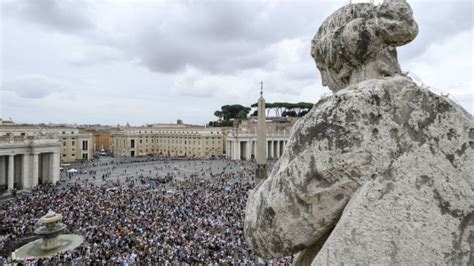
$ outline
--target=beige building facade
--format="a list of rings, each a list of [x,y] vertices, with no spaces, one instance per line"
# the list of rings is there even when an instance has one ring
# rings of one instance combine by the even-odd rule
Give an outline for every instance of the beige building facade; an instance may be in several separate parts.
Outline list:
[[[176,127],[170,125],[168,126],[134,127],[124,128],[112,135],[112,140],[113,156],[119,156],[132,157],[149,155],[171,157],[206,158],[211,157],[218,157],[224,155],[224,135],[221,128],[204,127],[177,125]]]
[[[225,144],[226,156],[227,159],[236,160],[253,160],[256,158],[257,150],[257,120],[253,119],[249,119],[241,122],[238,126],[229,130],[227,135]],[[290,132],[292,127],[297,120],[294,118],[275,118],[266,121],[266,142],[265,146],[267,159],[279,159],[283,153],[284,149],[289,138]]]
[[[93,138],[92,146],[94,151],[100,152],[103,151],[111,151],[112,149],[112,137],[111,139],[112,134],[113,134],[119,130],[116,128],[108,128],[106,129],[85,129],[85,132],[90,133],[92,134]]]
[[[11,134],[0,136],[0,194],[14,188],[19,189],[29,189],[39,184],[59,182],[60,160],[60,144],[58,140],[51,135],[25,136],[15,136]]]
[[[60,141],[60,161],[63,163],[69,163],[84,160],[89,160],[93,158],[93,135],[76,128],[68,127],[54,127],[44,126],[22,125],[0,125],[0,136],[5,136],[10,134],[15,137],[48,135],[55,139]]]

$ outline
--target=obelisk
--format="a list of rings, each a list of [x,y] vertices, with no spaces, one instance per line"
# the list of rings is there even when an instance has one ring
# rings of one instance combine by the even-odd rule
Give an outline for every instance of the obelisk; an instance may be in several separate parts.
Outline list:
[[[261,82],[260,96],[258,100],[258,105],[257,136],[257,140],[256,161],[257,165],[256,176],[256,182],[257,184],[263,180],[267,178],[266,161],[266,129],[265,106],[265,100],[263,97],[263,82]]]

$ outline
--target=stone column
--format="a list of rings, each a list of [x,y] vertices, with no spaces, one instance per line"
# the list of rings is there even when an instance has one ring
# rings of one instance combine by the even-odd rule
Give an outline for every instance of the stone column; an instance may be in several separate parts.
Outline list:
[[[32,168],[31,175],[31,181],[30,183],[31,187],[34,187],[38,185],[39,177],[39,172],[38,174],[39,168],[39,154],[37,153],[33,153],[32,158],[33,156],[31,170]]]
[[[8,160],[8,189],[13,189],[14,185],[14,155],[9,155]]]
[[[6,167],[5,156],[0,156],[0,185],[7,185],[6,171]]]
[[[235,151],[236,156],[236,160],[240,160],[240,141],[238,140],[234,143],[236,144],[236,148],[235,150],[236,152]]]
[[[276,150],[276,156],[277,154],[276,158],[280,158],[280,141],[278,141],[280,140],[276,141],[276,147],[277,145]]]
[[[59,158],[60,160],[59,152],[52,152],[54,153],[50,154],[50,159],[52,163],[50,170],[50,176],[51,180],[50,180],[53,184],[59,181]]]
[[[230,145],[230,154],[229,152],[230,158],[231,160],[235,160],[235,154],[234,154],[235,152],[234,141],[231,141],[229,145]]]
[[[225,144],[225,155],[226,153],[225,157],[228,158],[228,141],[226,141]]]
[[[270,154],[269,153],[269,146],[268,141],[265,141],[265,145],[266,149],[265,147],[266,155],[266,159],[269,159]]]
[[[23,187],[24,189],[28,189],[31,188],[31,181],[29,177],[30,176],[29,171],[29,166],[30,156],[27,154],[23,154],[22,159],[22,181]]]
[[[54,166],[53,153],[49,153],[48,155],[49,159],[48,166],[48,181],[52,183],[53,183],[52,179],[53,179]],[[82,150],[82,146],[81,144],[81,148]],[[82,156],[81,157],[82,159]]]
[[[280,145],[281,152],[279,153],[283,154],[285,147],[285,143],[286,142],[282,141],[280,143],[281,147]]]
[[[251,149],[252,143],[249,139],[247,142],[246,140],[246,160],[250,160],[251,158]]]
[[[275,142],[271,141],[270,142],[270,156],[273,160],[274,156],[274,147],[273,143]]]
[[[254,159],[256,159],[256,141],[253,140],[251,141],[252,145],[252,154],[254,155]]]

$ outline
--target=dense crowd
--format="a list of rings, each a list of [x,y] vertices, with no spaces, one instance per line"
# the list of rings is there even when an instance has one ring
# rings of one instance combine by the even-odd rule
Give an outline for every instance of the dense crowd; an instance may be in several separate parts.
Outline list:
[[[133,264],[138,262],[150,264],[175,263],[202,264],[217,263],[221,264],[254,263],[256,259],[246,245],[243,234],[243,218],[246,200],[250,189],[254,186],[252,168],[229,162],[227,167],[234,170],[225,169],[211,178],[204,174],[207,178],[188,179],[174,184],[173,190],[169,190],[169,186],[160,183],[156,186],[145,186],[137,176],[123,180],[111,180],[102,183],[88,182],[64,182],[58,185],[49,185],[40,187],[30,194],[19,195],[14,199],[1,204],[4,214],[2,223],[7,233],[0,241],[0,245],[31,235],[40,217],[50,209],[63,215],[63,222],[68,225],[68,231],[85,236],[85,241],[78,249],[40,260],[41,263],[54,264],[62,262],[88,264],[111,263]],[[275,262],[289,264],[292,258],[282,258]],[[202,168],[203,173],[210,169]]]

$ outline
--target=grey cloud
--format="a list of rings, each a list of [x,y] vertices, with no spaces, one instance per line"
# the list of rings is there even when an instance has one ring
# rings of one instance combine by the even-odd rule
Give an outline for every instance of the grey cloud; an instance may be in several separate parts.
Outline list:
[[[400,59],[403,61],[414,59],[432,44],[442,42],[448,38],[450,38],[457,33],[473,28],[473,2],[470,0],[453,0],[451,1],[426,1],[410,2],[414,12],[414,16],[419,26],[419,34],[413,42],[405,46],[400,48]]]
[[[15,1],[9,1],[2,3],[2,15],[10,15],[17,16],[27,21],[41,25],[65,33],[72,33],[77,31],[81,31],[92,28],[94,26],[91,20],[89,19],[87,11],[89,8],[86,2],[78,0],[19,0]]]
[[[140,1],[136,2],[95,0],[78,1],[64,0],[1,0],[2,19],[8,20],[9,31],[4,31],[4,37],[22,45],[4,45],[3,67],[6,81],[0,89],[12,91],[21,97],[41,100],[19,102],[41,106],[33,111],[15,103],[19,97],[9,97],[0,104],[16,118],[23,113],[24,119],[36,115],[38,121],[44,122],[45,117],[65,121],[73,119],[78,122],[106,119],[113,124],[126,121],[150,122],[150,118],[162,122],[181,117],[187,122],[207,122],[215,109],[202,110],[203,106],[220,105],[233,102],[252,103],[258,96],[259,81],[263,79],[268,101],[292,100],[297,101],[312,101],[328,89],[321,88],[319,74],[309,53],[309,44],[322,21],[348,0],[306,1],[293,0],[289,1],[246,0],[226,1]],[[458,48],[458,44],[444,45],[459,32],[472,29],[472,4],[468,1],[410,1],[420,28],[420,34],[415,41],[400,49],[401,66],[422,65],[416,73],[425,80],[424,74],[431,73],[429,85],[441,87],[449,75],[456,77],[456,68],[438,69],[428,59],[450,66],[454,62],[433,55],[442,53],[450,56],[446,46]],[[73,88],[86,107],[74,116],[56,110],[71,110],[69,106],[51,102],[56,98],[70,96],[62,89]],[[62,78],[60,82],[49,77],[33,77],[11,78],[26,73],[37,73],[37,69]],[[96,112],[98,107],[112,103],[123,108],[112,108],[110,113]],[[188,107],[186,112],[168,112],[177,101]],[[463,97],[458,100],[473,111],[472,97]],[[304,47],[278,44],[300,40]],[[466,49],[458,49],[456,58],[468,57]],[[430,46],[442,42],[441,49],[431,52]],[[51,32],[65,33],[51,39]],[[41,49],[35,36],[43,37]],[[195,73],[188,74],[187,68],[197,69]],[[21,39],[10,32],[22,32]],[[173,84],[173,80],[182,78],[182,83]],[[48,114],[45,106],[51,104],[51,110]],[[93,116],[83,110],[95,110]],[[19,18],[29,23],[15,23]],[[101,99],[96,103],[88,98]],[[129,93],[133,89],[138,93]]]
[[[144,45],[140,50],[136,51],[143,64],[153,71],[170,73],[182,71],[187,66],[193,66],[207,71],[228,73],[233,71],[251,68],[263,67],[272,61],[272,54],[268,51],[266,46],[257,44],[252,42],[228,43],[209,42],[208,40],[197,39],[191,40],[179,40],[167,39],[168,36],[153,38],[148,36],[141,40]]]
[[[1,90],[15,92],[19,96],[23,98],[37,99],[41,99],[46,97],[52,93],[61,91],[64,89],[60,82],[45,76],[39,75],[27,75],[8,81],[4,82],[1,86]]]
[[[118,49],[108,46],[90,46],[92,47],[78,48],[67,55],[65,59],[67,63],[77,66],[89,66],[101,64],[105,64],[125,59],[126,58],[123,54],[122,50]]]
[[[273,54],[268,51],[269,46],[281,40],[295,38],[305,34],[309,42],[317,27],[313,29],[310,25],[319,25],[325,11],[329,11],[332,6],[329,2],[320,3],[310,2],[252,2],[248,1],[238,2],[227,1],[213,2],[187,2],[179,7],[179,17],[173,16],[165,17],[157,16],[157,21],[151,23],[142,29],[132,50],[150,70],[160,72],[175,72],[183,70],[187,66],[193,66],[207,71],[227,73],[244,69],[259,68],[267,68],[271,62]]]
[[[194,66],[206,71],[226,73],[247,69],[269,67],[273,59],[268,47],[274,43],[284,39],[298,38],[302,35],[308,36],[309,41],[326,13],[330,13],[337,3],[332,2],[294,1],[271,2],[263,1],[183,1],[153,2],[140,2],[139,8],[147,9],[145,18],[137,16],[135,21],[131,21],[121,39],[117,39],[116,32],[108,32],[89,30],[86,35],[82,32],[96,27],[91,19],[92,15],[89,11],[91,2],[66,0],[21,0],[7,2],[7,13],[15,14],[25,20],[43,25],[68,34],[80,34],[80,37],[101,45],[107,45],[122,50],[131,58],[138,58],[141,63],[152,71],[170,73],[183,71],[186,66]],[[67,58],[68,62],[77,65],[85,65],[90,60],[78,60]],[[105,9],[99,9],[97,15],[100,16],[114,7],[108,4]]]

